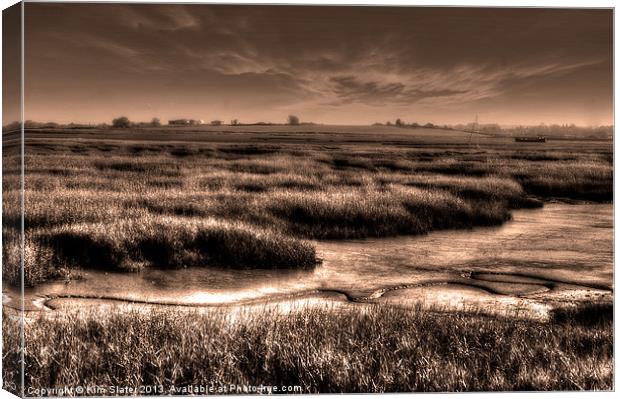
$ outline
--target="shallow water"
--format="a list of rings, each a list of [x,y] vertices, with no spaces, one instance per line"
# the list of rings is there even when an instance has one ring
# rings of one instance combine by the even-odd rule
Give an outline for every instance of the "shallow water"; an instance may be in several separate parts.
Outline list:
[[[26,290],[26,309],[53,309],[69,306],[124,301],[200,306],[273,302],[324,295],[325,301],[386,302],[404,305],[425,304],[466,308],[470,306],[539,312],[551,301],[570,301],[597,296],[610,296],[613,279],[613,206],[609,204],[583,205],[548,204],[542,209],[513,211],[513,220],[499,227],[434,232],[426,236],[390,238],[316,243],[318,253],[324,262],[313,271],[253,270],[226,270],[207,268],[189,268],[177,270],[145,270],[139,273],[108,273],[97,271],[85,271],[83,280],[48,283]],[[15,293],[5,288],[5,304],[16,303]]]

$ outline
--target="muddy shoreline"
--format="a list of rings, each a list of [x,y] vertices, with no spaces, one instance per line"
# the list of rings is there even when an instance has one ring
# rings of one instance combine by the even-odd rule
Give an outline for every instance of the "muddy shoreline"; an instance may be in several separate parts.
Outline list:
[[[515,210],[513,220],[500,227],[478,228],[468,231],[449,231],[433,232],[426,236],[339,242],[317,242],[325,262],[313,272],[245,271],[189,269],[132,274],[85,271],[82,280],[47,283],[25,290],[25,312],[33,316],[39,313],[55,313],[88,307],[107,306],[128,310],[143,307],[157,307],[187,309],[226,309],[274,306],[289,309],[293,305],[332,305],[383,304],[395,306],[436,308],[455,311],[473,311],[491,314],[522,317],[545,318],[552,308],[582,302],[612,301],[613,289],[610,274],[613,265],[610,235],[606,233],[613,225],[612,205],[552,203],[539,210]],[[16,310],[20,308],[18,290],[4,286],[4,307]],[[494,253],[497,246],[503,248],[503,258]],[[596,242],[600,247],[589,247]]]

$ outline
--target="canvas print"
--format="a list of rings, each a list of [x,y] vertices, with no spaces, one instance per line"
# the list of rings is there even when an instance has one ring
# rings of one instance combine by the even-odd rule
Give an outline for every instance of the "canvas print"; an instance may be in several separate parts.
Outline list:
[[[613,10],[601,8],[504,8],[23,2],[3,10],[2,294],[3,388],[18,396],[138,396],[171,395],[613,390]]]

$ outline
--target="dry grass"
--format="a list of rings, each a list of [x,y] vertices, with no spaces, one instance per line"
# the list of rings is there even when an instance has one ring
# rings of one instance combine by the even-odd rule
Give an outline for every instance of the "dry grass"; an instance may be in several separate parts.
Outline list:
[[[72,263],[76,266],[123,270],[137,270],[142,267],[154,266],[164,268],[190,266],[226,266],[236,268],[311,268],[318,262],[313,247],[308,243],[265,229],[257,229],[239,222],[229,222],[213,219],[208,219],[149,215],[141,218],[119,221],[111,225],[104,222],[85,224],[69,224],[44,230],[37,241],[51,248],[60,263]]]
[[[277,140],[261,127],[260,142],[229,144],[204,140],[202,132],[175,132],[184,142],[168,142],[171,132],[148,132],[149,142],[129,139],[118,132],[90,132],[87,140],[75,140],[69,132],[31,134],[27,149],[24,279],[28,285],[70,274],[79,267],[96,267],[122,271],[150,267],[200,266],[310,268],[317,262],[314,248],[307,239],[423,234],[433,230],[499,224],[510,218],[510,209],[539,206],[552,197],[606,202],[612,200],[613,158],[609,144],[559,142],[524,148],[492,144],[477,148],[462,142],[441,142],[429,136],[423,140],[381,137],[382,143],[357,143],[361,136],[352,133],[313,135]],[[548,322],[504,320],[475,315],[447,314],[376,306],[362,313],[357,309],[307,309],[287,315],[265,309],[231,322],[226,313],[196,314],[174,311],[48,316],[26,324],[26,384],[34,388],[85,385],[118,385],[135,387],[143,384],[182,385],[197,383],[300,385],[304,392],[358,392],[613,389],[613,334],[611,308],[608,304],[558,310]],[[19,161],[10,147],[3,156],[3,276],[8,283],[19,283]],[[4,383],[18,382],[18,326],[4,314]],[[246,142],[259,136],[242,135]]]
[[[535,390],[608,390],[613,388],[613,327],[611,319],[612,308],[610,304],[584,307],[564,313],[564,317],[547,322],[505,320],[469,314],[447,314],[387,307],[374,307],[362,312],[357,309],[306,309],[287,314],[267,310],[247,314],[231,324],[224,310],[205,315],[168,311],[154,311],[150,313],[114,313],[108,316],[76,314],[58,317],[44,317],[26,326],[26,386],[38,388],[89,385],[110,385],[135,387],[143,385],[183,386],[189,384],[247,384],[300,385],[303,392],[504,391]],[[5,365],[18,361],[16,336],[7,324],[4,333]],[[5,366],[4,381],[14,381],[19,377]],[[597,320],[579,317],[587,312]]]
[[[611,202],[613,169],[607,146],[567,146],[522,148],[491,145],[482,149],[460,144],[433,143],[417,146],[385,146],[323,142],[303,145],[291,144],[260,136],[270,143],[234,144],[199,142],[200,134],[195,132],[193,142],[141,141],[118,140],[117,132],[109,132],[110,139],[74,140],[68,132],[63,139],[51,141],[45,137],[29,140],[26,151],[26,282],[31,285],[62,274],[77,266],[97,266],[119,271],[151,266],[173,267],[190,264],[247,267],[252,259],[257,267],[309,267],[316,262],[313,249],[303,239],[376,237],[406,234],[423,234],[433,230],[501,224],[508,219],[512,208],[541,206],[541,200],[557,197]],[[20,222],[18,190],[19,166],[9,148],[4,157],[4,236],[5,278],[15,284],[19,277],[16,227]],[[71,250],[78,243],[87,247],[89,252]],[[354,136],[343,134],[326,138],[347,139]],[[239,253],[230,249],[240,247]]]

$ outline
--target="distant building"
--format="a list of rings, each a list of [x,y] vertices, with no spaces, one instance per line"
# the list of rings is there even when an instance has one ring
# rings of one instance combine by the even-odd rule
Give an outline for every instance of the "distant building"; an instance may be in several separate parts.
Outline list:
[[[186,126],[202,125],[204,122],[203,120],[185,119],[178,119],[174,120],[169,120],[167,125]]]

